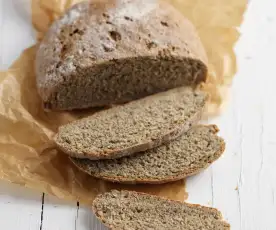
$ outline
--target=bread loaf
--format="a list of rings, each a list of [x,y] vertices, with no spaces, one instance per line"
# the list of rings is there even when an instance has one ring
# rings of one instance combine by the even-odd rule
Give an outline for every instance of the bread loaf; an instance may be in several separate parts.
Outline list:
[[[79,158],[88,158],[92,160],[118,158],[157,147],[178,137],[185,132],[195,123],[199,120],[206,101],[207,95],[201,91],[195,91],[188,87],[181,87],[153,95],[99,112],[91,116],[68,124],[60,127],[58,132],[54,139],[58,147],[64,152],[72,156]]]
[[[93,210],[95,214],[108,228],[116,230],[148,230],[146,229],[155,230],[230,230],[230,225],[224,221],[223,221],[221,213],[216,209],[193,204],[184,203],[182,202],[169,200],[155,196],[146,194],[128,191],[119,191],[113,190],[113,191],[100,195],[93,201]]]
[[[104,1],[91,1],[93,5],[85,1],[72,7],[60,19],[53,23],[38,49],[36,59],[37,87],[45,108],[56,110],[66,110],[102,106],[119,103],[123,103],[152,94],[173,88],[186,85],[194,86],[201,82],[205,81],[207,73],[207,60],[205,52],[194,27],[181,13],[166,3],[155,0],[130,0]]]
[[[83,171],[95,177],[113,182],[126,183],[144,183],[159,184],[182,179],[186,177],[197,173],[208,167],[213,162],[221,156],[224,150],[225,146],[223,139],[217,136],[218,129],[215,125],[203,126],[199,125],[192,128],[185,134],[173,141],[165,145],[160,146],[153,149],[126,157],[110,160],[105,160],[93,161],[86,159],[71,158],[74,164]]]

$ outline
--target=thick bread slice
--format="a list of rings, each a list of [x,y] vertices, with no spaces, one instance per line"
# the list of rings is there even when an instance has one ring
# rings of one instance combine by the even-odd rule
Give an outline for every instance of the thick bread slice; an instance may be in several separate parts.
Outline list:
[[[98,178],[121,183],[146,183],[159,184],[178,180],[197,173],[206,168],[221,156],[225,148],[225,144],[222,138],[217,136],[218,128],[214,125],[208,126],[195,126],[182,136],[166,145],[163,145],[150,150],[119,159],[94,161],[83,159],[71,158],[74,164],[86,173]]]
[[[188,130],[191,126],[199,120],[207,97],[205,93],[201,91],[195,91],[189,87],[181,87],[134,101],[124,105],[101,111],[91,116],[60,127],[58,132],[54,139],[57,145],[61,150],[70,155],[79,158],[88,158],[93,160],[118,158],[159,146],[176,138]]]
[[[221,213],[216,209],[193,204],[184,203],[182,202],[169,200],[159,197],[146,194],[129,191],[119,191],[113,190],[113,191],[100,195],[93,201],[93,210],[95,214],[108,228],[116,230],[144,230],[148,229],[155,230],[230,230],[230,225],[223,221]]]
[[[155,0],[120,0],[106,1],[92,0],[91,3],[83,2],[74,6],[58,20],[53,23],[37,51],[36,62],[37,84],[39,93],[42,98],[45,108],[56,110],[67,110],[123,103],[152,94],[185,85],[195,85],[206,80],[207,72],[207,59],[204,49],[193,25],[180,13],[169,4]]]

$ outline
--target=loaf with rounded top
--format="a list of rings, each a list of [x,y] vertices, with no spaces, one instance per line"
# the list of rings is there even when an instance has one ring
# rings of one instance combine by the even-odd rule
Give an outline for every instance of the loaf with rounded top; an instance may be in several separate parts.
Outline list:
[[[152,195],[130,191],[119,191],[114,190],[97,196],[93,203],[93,210],[96,216],[104,225],[113,230],[144,230],[148,229],[153,230],[230,230],[230,225],[224,221],[221,213],[216,209],[193,204],[184,203],[184,202],[170,200]]]
[[[195,91],[189,87],[180,87],[130,102],[126,104],[101,111],[93,115],[73,122],[60,127],[54,139],[58,147],[62,151],[74,157],[81,158],[88,158],[92,160],[118,158],[142,151],[154,148],[175,139],[185,132],[200,119],[207,97],[205,93],[199,90]]]
[[[93,161],[86,159],[70,158],[75,165],[83,171],[95,177],[114,182],[132,184],[144,183],[155,184],[161,184],[182,179],[200,172],[206,168],[221,156],[225,148],[225,143],[223,139],[216,135],[218,128],[214,125],[204,126],[200,125],[192,128],[185,134],[173,141],[169,143],[141,153],[134,154],[130,156],[117,159]]]
[[[36,56],[36,64],[37,86],[45,108],[55,110],[68,110],[109,105],[112,104],[123,103],[152,94],[185,85],[195,86],[206,80],[207,70],[207,59],[204,49],[193,25],[179,12],[170,5],[162,1],[152,0],[121,0],[105,1],[91,0],[93,1],[79,3],[71,8],[59,19],[53,23],[39,47]]]

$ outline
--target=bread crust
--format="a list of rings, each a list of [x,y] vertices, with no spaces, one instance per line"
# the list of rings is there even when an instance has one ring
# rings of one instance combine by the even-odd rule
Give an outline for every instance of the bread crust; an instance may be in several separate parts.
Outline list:
[[[221,221],[224,227],[224,230],[230,230],[230,224],[223,220],[223,218],[222,214],[218,209],[210,207],[202,206],[198,204],[191,204],[184,202],[175,200],[171,200],[164,197],[160,197],[155,195],[150,195],[145,193],[139,192],[122,190],[121,192],[133,193],[134,194],[137,196],[146,196],[156,198],[162,200],[164,200],[170,203],[179,203],[188,206],[192,208],[196,207],[200,207],[202,209],[207,211],[208,212],[215,212],[219,217],[219,221]],[[99,194],[94,200],[92,205],[92,209],[95,214],[96,217],[107,227],[112,230],[117,230],[104,222],[104,219],[97,215],[97,209],[96,211],[95,205],[97,201],[103,194]],[[113,190],[109,192],[110,194]],[[114,191],[116,191],[115,189]]]
[[[54,110],[70,110],[74,109],[108,105],[114,103],[122,103],[148,95],[166,90],[175,86],[171,85],[173,81],[169,81],[167,89],[160,86],[138,95],[127,97],[122,91],[123,97],[105,99],[96,94],[93,101],[85,102],[80,99],[80,103],[61,105],[60,100],[67,100],[57,94],[63,90],[68,90],[68,95],[74,93],[70,91],[70,87],[73,87],[80,75],[83,75],[83,71],[93,72],[97,68],[101,66],[114,64],[116,67],[116,61],[123,60],[133,60],[134,64],[136,59],[163,60],[162,58],[170,60],[183,59],[193,62],[197,61],[202,64],[202,76],[195,76],[194,83],[197,84],[206,80],[207,74],[207,57],[202,44],[194,26],[179,12],[170,5],[162,1],[134,0],[119,0],[117,4],[110,4],[105,7],[101,4],[91,4],[84,2],[77,4],[70,9],[58,20],[53,23],[39,47],[37,52],[36,59],[37,88],[45,107]],[[91,92],[87,91],[87,98]],[[149,75],[153,74],[149,69]],[[71,82],[70,86],[65,82]],[[88,84],[89,77],[86,77]],[[98,74],[97,78],[102,78]]]

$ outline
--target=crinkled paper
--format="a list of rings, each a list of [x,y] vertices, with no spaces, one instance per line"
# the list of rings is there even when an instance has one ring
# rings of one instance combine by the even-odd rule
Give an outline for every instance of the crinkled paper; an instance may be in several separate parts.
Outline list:
[[[96,194],[115,188],[124,188],[151,193],[174,199],[182,200],[186,197],[184,180],[163,185],[136,185],[126,186],[110,183],[95,179],[81,172],[70,163],[67,156],[53,148],[52,138],[58,127],[60,125],[92,113],[94,111],[70,112],[56,113],[43,111],[40,99],[36,91],[34,67],[34,62],[37,44],[25,50],[7,71],[0,73],[0,152],[0,178],[30,188],[36,189],[63,199],[78,200],[87,204],[91,203]],[[233,47],[240,35],[236,28],[241,24],[247,1],[243,0],[167,0],[176,6],[187,17],[195,24],[208,54],[210,71],[208,81],[204,87],[211,95],[209,106],[209,113],[218,112],[224,99],[225,91],[229,85],[236,71],[236,62]],[[38,43],[44,35],[53,20],[58,18],[64,11],[80,0],[32,0],[32,23],[37,32]]]

